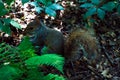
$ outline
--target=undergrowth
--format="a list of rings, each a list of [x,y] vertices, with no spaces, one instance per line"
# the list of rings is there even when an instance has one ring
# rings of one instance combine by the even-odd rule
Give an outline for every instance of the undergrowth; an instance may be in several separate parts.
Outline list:
[[[50,73],[46,75],[41,71],[40,70],[41,67],[39,66],[43,66],[43,65],[55,67],[59,72],[61,72],[62,75],[63,73],[63,68],[64,62],[64,58],[59,55],[55,54],[45,54],[40,56],[35,54],[35,52],[34,48],[29,40],[29,39],[27,36],[17,47],[9,45],[5,43],[0,43],[0,80],[65,80],[65,78],[64,77],[57,74],[54,74]]]

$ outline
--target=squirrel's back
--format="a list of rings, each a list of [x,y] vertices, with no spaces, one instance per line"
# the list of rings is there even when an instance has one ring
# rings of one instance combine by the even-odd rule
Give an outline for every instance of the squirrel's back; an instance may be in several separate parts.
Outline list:
[[[97,58],[98,54],[98,43],[96,37],[94,37],[94,33],[91,33],[90,31],[83,29],[78,28],[78,29],[73,30],[69,36],[68,37],[65,44],[65,52],[64,53],[67,59],[73,59],[73,60],[82,56],[82,55],[91,60],[93,60]],[[84,54],[81,54],[82,53]]]

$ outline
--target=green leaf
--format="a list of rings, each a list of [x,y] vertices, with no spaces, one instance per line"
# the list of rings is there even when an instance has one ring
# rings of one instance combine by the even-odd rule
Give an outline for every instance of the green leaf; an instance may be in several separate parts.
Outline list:
[[[5,0],[8,5],[11,5],[12,2],[14,2],[14,0]]]
[[[0,69],[0,80],[14,80],[19,77],[20,77],[21,71],[19,69],[6,65],[7,66],[2,66]]]
[[[22,51],[24,51],[28,49],[34,49],[34,46],[33,48],[31,41],[30,43],[30,38],[28,37],[24,37],[24,38],[20,44],[19,44],[18,48]]]
[[[52,9],[48,7],[45,8],[45,13],[46,13],[51,16],[56,17],[56,13],[55,10]]]
[[[46,4],[46,0],[37,0],[37,1],[43,3],[41,4]]]
[[[55,3],[51,5],[48,7],[54,10],[64,10],[64,8],[60,5]]]
[[[34,68],[33,70],[33,68],[29,70],[24,74],[27,74],[27,78],[26,76],[25,80],[45,80],[44,77],[43,73],[38,70],[38,68]],[[49,80],[48,78],[47,80]]]
[[[98,17],[102,20],[103,20],[105,15],[105,11],[101,9],[98,9],[97,12]]]
[[[43,54],[47,54],[48,52],[48,47],[44,46],[41,50],[42,55]]]
[[[6,25],[10,25],[10,23],[11,19],[9,18],[6,18],[2,19],[5,24]]]
[[[42,13],[40,12],[44,9],[41,7],[40,7],[37,1],[32,2],[28,3],[36,8],[35,9],[37,13]]]
[[[11,25],[19,29],[21,29],[21,25],[20,27],[19,23],[15,22],[17,21],[11,20],[10,23]]]
[[[22,0],[22,4],[24,4],[30,1],[28,0]]]
[[[79,0],[79,2],[86,2],[88,0]]]
[[[0,31],[2,31],[3,25],[1,21],[0,22]]]
[[[2,21],[5,22],[1,25],[3,25],[1,28],[2,31],[10,35],[11,34],[10,23],[10,19],[8,18],[9,19],[4,19],[3,17]]]
[[[37,67],[40,65],[48,65],[49,67],[49,65],[54,67],[58,70],[63,73],[63,72],[64,58],[56,54],[45,54],[41,56],[37,56],[30,58],[27,60],[25,62],[28,67],[34,67],[32,68]]]
[[[95,6],[91,3],[86,3],[84,4],[83,4],[79,7],[85,8],[89,8]]]
[[[100,0],[91,0],[92,3],[98,5],[100,2]]]
[[[120,4],[117,9],[117,10],[120,15]]]
[[[9,12],[5,9],[2,9],[0,12],[0,16],[3,16]]]
[[[108,11],[112,11],[116,6],[114,2],[109,2],[105,4],[100,8],[105,10]]]
[[[37,13],[42,13],[40,12],[44,9],[40,7],[35,7],[35,9]]]
[[[89,8],[87,12],[86,12],[84,17],[85,19],[93,15],[94,14],[96,14],[96,10],[98,9],[95,8],[90,8],[90,10]]]
[[[62,1],[60,0],[54,0],[55,4],[56,3],[59,1]]]
[[[2,16],[6,14],[7,13],[9,12],[5,9],[5,8],[3,3],[1,1],[0,3],[0,16]]]
[[[0,3],[0,9],[1,11],[4,7],[4,5],[1,1]]]
[[[3,25],[2,30],[4,32],[10,35],[11,35],[11,31],[10,26],[6,25]]]
[[[62,76],[61,76],[54,74],[49,73],[44,79],[45,80],[67,80]]]
[[[33,6],[38,7],[39,5],[37,1],[33,1],[35,2],[29,2],[29,4]]]
[[[43,5],[48,6],[52,4],[51,0],[37,0],[37,1],[42,3]]]

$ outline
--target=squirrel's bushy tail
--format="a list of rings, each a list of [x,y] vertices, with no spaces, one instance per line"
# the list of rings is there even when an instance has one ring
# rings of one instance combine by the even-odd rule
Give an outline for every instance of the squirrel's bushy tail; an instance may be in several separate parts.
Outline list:
[[[95,60],[97,58],[98,54],[98,41],[90,31],[83,29],[77,29],[72,32],[71,33],[68,37],[65,44],[65,54],[66,58],[70,59],[71,56],[71,59],[76,59],[80,57],[81,57],[81,55],[85,56],[87,59],[91,60]],[[81,52],[82,50],[82,54]]]

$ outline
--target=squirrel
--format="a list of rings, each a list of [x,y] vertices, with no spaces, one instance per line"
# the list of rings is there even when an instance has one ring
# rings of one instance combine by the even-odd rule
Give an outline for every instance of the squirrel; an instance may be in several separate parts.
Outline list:
[[[24,31],[24,33],[28,34],[33,32],[34,36],[34,37],[35,38],[31,39],[31,42],[36,46],[40,46],[40,47],[45,45],[46,46],[48,47],[48,52],[51,53],[56,53],[60,54],[66,58],[68,60],[75,60],[73,59],[81,57],[81,55],[86,56],[84,57],[88,57],[86,58],[90,60],[95,60],[98,56],[99,52],[98,54],[98,43],[96,37],[95,38],[94,33],[90,33],[94,31],[90,31],[85,29],[81,29],[79,28],[72,31],[66,39],[64,37],[62,33],[56,30],[49,28],[42,23],[41,22],[38,18],[34,18],[36,19],[32,21],[34,22],[29,23],[27,27]],[[82,54],[81,54],[81,50],[84,53]]]
[[[42,23],[41,22],[40,20],[36,18],[33,22],[29,23],[27,27],[24,31],[23,34],[26,35],[31,36],[29,35],[34,34],[30,40],[34,46],[39,46],[40,48],[39,49],[43,48],[43,46],[45,46],[49,49],[48,50],[47,49],[48,53],[55,53],[62,54],[63,56],[64,51],[64,47],[63,49],[64,43],[64,38],[62,33],[56,30],[50,28],[46,26]],[[39,52],[38,53],[39,55]]]

